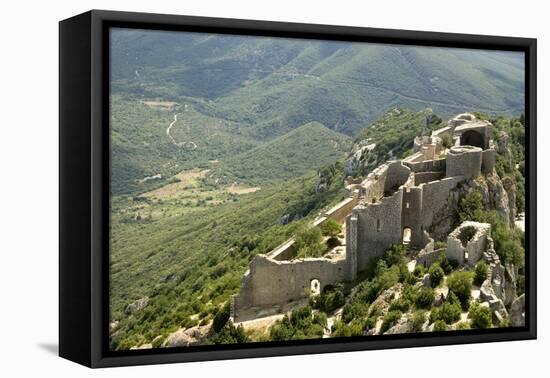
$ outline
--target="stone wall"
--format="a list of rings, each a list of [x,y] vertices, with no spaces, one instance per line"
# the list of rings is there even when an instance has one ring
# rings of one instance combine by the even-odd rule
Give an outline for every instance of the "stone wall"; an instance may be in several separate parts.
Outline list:
[[[423,265],[424,267],[428,267],[432,265],[434,263],[438,261],[442,253],[445,253],[445,248],[435,249],[432,248],[431,250],[421,250],[417,257],[416,258],[417,265]]]
[[[474,178],[480,175],[482,163],[482,151],[480,147],[464,146],[455,146],[450,149],[447,155],[446,172],[446,177],[462,176],[466,178]]]
[[[286,260],[292,258],[296,252],[294,242],[294,238],[285,241],[284,243],[277,247],[268,254],[269,257],[275,260]]]
[[[384,182],[384,193],[393,192],[397,190],[401,185],[405,185],[409,179],[410,174],[411,170],[399,161],[389,163],[387,168],[386,175]]]
[[[491,149],[484,150],[482,153],[482,169],[481,167],[482,172],[486,174],[490,174],[494,172],[495,162],[496,156],[495,158],[496,153],[495,149],[491,148]]]
[[[347,198],[340,202],[330,209],[324,214],[327,219],[333,219],[339,223],[343,223],[346,217],[350,214],[352,210],[359,202],[359,198],[350,197],[352,198]]]
[[[425,245],[421,227],[422,212],[423,202],[422,197],[423,192],[421,187],[408,187],[403,190],[403,199],[401,221],[401,229],[410,228],[411,230],[411,238],[410,242],[412,246],[420,247]]]
[[[327,285],[349,279],[346,259],[331,260],[324,258],[310,258],[288,261],[276,261],[264,255],[257,255],[250,263],[249,269],[243,278],[240,292],[233,297],[233,317],[238,319],[240,310],[248,307],[265,306],[284,303],[308,297],[311,285],[311,281],[315,279],[319,281],[321,290]]]
[[[439,172],[421,172],[415,173],[415,183],[413,183],[417,186],[424,183],[443,179],[445,176],[445,172],[437,171]]]
[[[369,260],[371,257],[380,256],[385,252],[389,244],[402,242],[401,213],[402,207],[403,189],[396,191],[392,196],[382,198],[379,202],[365,206],[360,205],[355,208],[352,214],[357,215],[357,266],[359,271],[365,269]]]
[[[461,265],[467,264],[473,266],[477,263],[487,249],[487,244],[490,237],[490,232],[491,228],[490,224],[477,222],[465,221],[451,233],[448,235],[447,242],[447,257],[456,261]]]
[[[410,168],[412,172],[425,172],[429,171],[434,172],[445,172],[446,168],[446,160],[444,157],[443,159],[439,159],[423,161],[416,162],[412,161],[406,161],[408,160],[403,161],[403,164]]]
[[[387,164],[383,164],[369,174],[362,184],[363,188],[363,201],[367,203],[375,202],[384,196],[385,181],[387,174],[388,166]]]
[[[463,141],[463,136],[469,133],[474,133],[478,135],[481,140],[481,145],[478,146],[483,149],[490,149],[490,143],[492,135],[492,125],[490,122],[482,120],[478,120],[474,118],[468,121],[456,126],[454,130],[454,134],[460,137],[461,141],[461,145],[465,145],[465,141]]]
[[[430,182],[419,185],[422,190],[422,203],[421,222],[420,221],[421,231],[428,230],[432,227],[435,217],[447,203],[449,196],[449,192],[459,184],[463,179],[462,177],[448,177],[441,180]]]

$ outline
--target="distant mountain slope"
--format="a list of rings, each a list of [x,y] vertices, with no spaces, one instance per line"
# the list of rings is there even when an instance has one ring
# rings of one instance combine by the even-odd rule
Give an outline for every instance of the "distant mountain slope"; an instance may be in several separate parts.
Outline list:
[[[169,109],[156,105],[152,106],[140,100],[111,95],[111,190],[113,194],[127,194],[144,192],[163,184],[171,177],[183,170],[199,167],[206,168],[208,160],[224,159],[255,147],[259,142],[247,135],[247,130],[230,121],[206,116],[186,104],[176,105]]]
[[[470,110],[480,110],[497,114],[520,114],[524,106],[524,63],[522,54],[493,51],[388,45],[224,35],[164,32],[122,31],[113,32],[112,68],[113,90],[139,96],[177,99],[185,96],[203,100],[201,112],[247,124],[259,139],[281,135],[308,122],[317,121],[334,130],[352,135],[392,107],[406,107],[418,110],[429,107],[443,116]]]
[[[261,185],[271,182],[300,176],[311,170],[320,168],[337,160],[344,158],[351,145],[351,138],[339,133],[335,132],[316,122],[313,122],[302,126],[266,143],[223,161],[213,174],[216,178],[224,177],[228,180],[235,180],[254,185]]]

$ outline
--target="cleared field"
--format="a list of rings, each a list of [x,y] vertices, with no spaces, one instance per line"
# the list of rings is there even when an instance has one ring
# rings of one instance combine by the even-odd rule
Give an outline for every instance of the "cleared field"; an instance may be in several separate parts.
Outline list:
[[[198,187],[199,183],[198,179],[205,177],[209,170],[191,169],[193,170],[185,170],[174,176],[176,181],[151,191],[145,193],[141,196],[149,198],[153,197],[161,199],[170,198],[176,196],[189,189]]]
[[[233,184],[227,188],[227,192],[238,195],[243,194],[253,193],[260,190],[262,189],[259,187],[250,187],[243,185],[237,184]]]
[[[178,104],[177,102],[167,101],[142,101],[143,104],[150,107],[155,108],[167,110],[171,110],[175,108]]]

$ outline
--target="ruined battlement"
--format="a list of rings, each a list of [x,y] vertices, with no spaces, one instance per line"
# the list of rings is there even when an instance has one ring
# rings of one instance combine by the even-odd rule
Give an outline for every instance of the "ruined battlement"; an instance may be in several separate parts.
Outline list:
[[[256,308],[280,309],[283,304],[308,298],[312,290],[322,290],[326,285],[354,279],[359,271],[365,269],[370,258],[382,255],[390,244],[404,243],[421,249],[421,260],[427,262],[442,251],[434,251],[434,241],[429,234],[438,213],[444,209],[451,191],[462,181],[476,177],[482,173],[491,174],[494,170],[495,152],[491,138],[492,126],[489,122],[477,120],[475,116],[465,113],[452,118],[444,128],[434,131],[430,137],[417,137],[414,141],[414,154],[403,160],[389,161],[379,166],[362,179],[347,179],[345,184],[346,198],[316,219],[312,226],[320,226],[330,218],[345,224],[345,240],[343,252],[319,258],[295,259],[294,239],[290,239],[267,255],[257,255],[250,264],[250,268],[243,277],[240,293],[232,297],[232,318],[236,321],[242,321],[247,309]],[[490,226],[479,224],[472,225],[466,224],[449,235],[447,254],[458,261],[475,263],[490,246]],[[442,145],[442,138],[445,134],[451,136],[456,143],[448,150]],[[465,239],[466,230],[476,231]]]

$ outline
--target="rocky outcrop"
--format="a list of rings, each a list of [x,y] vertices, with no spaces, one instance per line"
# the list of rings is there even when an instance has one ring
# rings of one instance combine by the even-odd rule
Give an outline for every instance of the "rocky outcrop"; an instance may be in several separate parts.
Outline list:
[[[516,216],[516,187],[515,183],[513,179],[509,177],[504,177],[502,180],[503,186],[507,194],[508,198],[509,220],[509,225],[514,225]]]
[[[510,222],[510,216],[511,212],[510,207],[510,202],[507,191],[505,190],[502,180],[496,175],[489,175],[480,180],[470,180],[468,187],[468,192],[471,191],[478,190],[482,195],[483,203],[484,207],[496,210],[506,222]]]
[[[353,176],[357,172],[362,171],[365,161],[369,160],[368,157],[369,153],[377,146],[368,139],[361,141],[354,145],[352,150],[348,158],[344,164],[344,176]]]
[[[181,329],[169,335],[161,346],[165,347],[177,347],[186,346],[201,345],[206,339],[211,329],[209,325],[205,326],[197,326],[186,329]]]
[[[381,315],[386,314],[391,303],[400,296],[403,286],[401,283],[399,283],[382,292],[370,306],[370,312],[375,308],[377,308]]]
[[[454,189],[450,191],[447,201],[439,211],[435,215],[430,229],[430,233],[435,240],[445,240],[453,227],[458,221],[458,213],[459,201],[468,194],[478,190],[481,194],[484,208],[496,210],[508,224],[515,214],[514,209],[515,198],[511,201],[505,189],[503,183],[498,175],[488,175],[479,178],[466,181]]]
[[[427,330],[429,325],[429,317],[427,317],[424,323],[415,329],[415,326],[412,319],[412,314],[404,314],[398,322],[387,331],[383,334],[400,334],[418,332],[423,332]]]
[[[125,314],[130,315],[142,310],[143,309],[147,306],[149,302],[149,298],[147,297],[143,297],[132,303],[128,304],[126,308],[125,309]]]
[[[511,151],[509,145],[509,136],[506,132],[502,131],[498,134],[497,141],[497,150],[499,154],[503,157],[508,164],[511,164],[512,160],[512,156]]]
[[[525,294],[522,295],[515,299],[512,303],[510,311],[510,325],[514,327],[521,327],[525,325]]]

